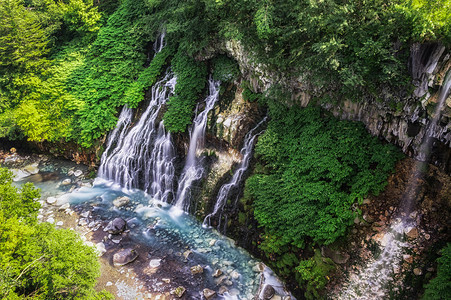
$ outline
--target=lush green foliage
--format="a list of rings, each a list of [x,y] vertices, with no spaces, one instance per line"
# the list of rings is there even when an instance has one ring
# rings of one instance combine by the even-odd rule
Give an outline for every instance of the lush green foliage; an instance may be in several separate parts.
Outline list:
[[[200,94],[203,90],[206,82],[207,70],[205,64],[197,62],[185,54],[181,47],[174,57],[172,61],[172,68],[177,77],[177,82],[175,87],[174,96],[171,97],[168,102],[168,109],[164,116],[165,127],[172,132],[184,132],[189,124],[191,124],[194,109]]]
[[[424,294],[423,299],[430,300],[447,299],[451,299],[451,243],[448,243],[441,251],[442,256],[437,259],[438,266],[437,271],[437,276],[428,283],[425,287],[426,289]]]
[[[50,0],[0,0],[0,15],[5,16],[0,21],[0,135],[15,139],[25,134],[30,140],[73,141],[86,147],[91,145],[115,125],[118,108],[126,104],[135,107],[144,97],[144,92],[157,78],[174,53],[178,53],[171,64],[179,79],[176,96],[171,99],[165,120],[169,129],[176,132],[184,131],[191,121],[193,109],[203,86],[205,65],[199,62],[218,50],[217,44],[226,39],[238,39],[253,56],[253,60],[272,71],[276,70],[297,75],[302,74],[319,87],[326,86],[340,96],[343,92],[356,98],[359,92],[374,92],[381,83],[391,84],[405,80],[406,54],[411,42],[434,40],[450,45],[450,23],[451,9],[449,1],[402,0],[352,1],[330,0],[323,1],[191,0],[186,1],[166,0],[103,0],[99,1],[83,0],[54,1]],[[236,64],[222,54],[212,60],[213,77],[225,81],[232,80],[239,73]],[[153,58],[150,46],[157,33],[166,30],[167,49]]]
[[[0,298],[6,299],[112,299],[109,295],[103,292],[98,293],[94,290],[95,280],[99,275],[99,265],[94,249],[86,246],[77,234],[70,230],[56,230],[53,225],[46,223],[37,223],[37,212],[40,206],[36,200],[39,196],[39,191],[34,188],[32,184],[25,184],[19,190],[12,185],[11,173],[5,169],[0,168]]]
[[[314,256],[307,260],[302,260],[295,270],[301,274],[301,278],[306,284],[306,288],[305,295],[306,299],[318,299],[323,298],[321,293],[328,282],[330,271],[334,269],[334,265],[331,259],[322,257],[320,251],[316,249]]]
[[[230,82],[237,78],[239,75],[239,69],[237,63],[232,59],[224,55],[221,55],[213,59],[213,79],[218,80],[222,82]]]
[[[352,204],[369,193],[378,193],[384,186],[387,176],[393,168],[396,161],[401,155],[393,146],[382,144],[366,132],[362,124],[346,121],[341,121],[329,116],[318,108],[287,108],[274,103],[270,109],[272,119],[265,133],[260,137],[255,151],[266,164],[267,173],[256,174],[248,180],[248,187],[255,196],[255,216],[261,225],[265,227],[270,235],[276,235],[277,243],[290,244],[302,248],[307,238],[321,244],[328,244],[343,235],[355,216],[355,212],[351,208]],[[276,246],[273,250],[277,253],[277,246],[269,242],[268,247]]]

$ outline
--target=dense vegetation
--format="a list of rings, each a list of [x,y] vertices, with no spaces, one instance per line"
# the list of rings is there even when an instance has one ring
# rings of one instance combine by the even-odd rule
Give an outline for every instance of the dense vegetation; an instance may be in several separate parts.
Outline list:
[[[412,43],[430,41],[451,45],[451,2],[447,0],[355,0],[185,0],[0,0],[0,138],[58,142],[73,142],[82,147],[93,147],[116,124],[118,111],[123,105],[138,108],[145,99],[146,91],[168,70],[178,76],[175,92],[167,104],[163,119],[168,130],[178,133],[186,131],[192,120],[194,109],[204,93],[209,72],[222,82],[238,78],[239,70],[235,61],[226,56],[225,42],[231,40],[242,45],[251,62],[268,71],[305,79],[315,90],[333,97],[347,97],[360,101],[363,94],[375,95],[380,88],[411,84],[406,70],[408,51]],[[358,211],[356,203],[369,193],[378,193],[399,155],[394,149],[369,137],[360,124],[336,120],[317,108],[285,107],[283,98],[275,97],[267,101],[271,117],[268,129],[260,139],[256,149],[259,160],[255,174],[246,182],[246,201],[252,203],[256,218],[265,233],[261,247],[279,273],[295,279],[306,288],[308,297],[317,298],[332,266],[306,245],[330,245],[344,234]],[[11,197],[12,201],[3,201],[0,219],[2,228],[10,228],[12,244],[3,244],[2,263],[1,295],[31,295],[33,286],[39,289],[33,297],[62,297],[61,291],[91,297],[91,280],[98,271],[86,266],[87,275],[74,281],[82,290],[73,291],[65,280],[47,272],[47,266],[59,271],[59,261],[36,256],[41,250],[56,256],[48,246],[55,242],[63,248],[61,255],[74,257],[68,262],[78,263],[84,250],[72,254],[67,247],[68,239],[76,239],[71,233],[35,223],[36,205],[31,199],[38,195],[27,185],[18,193],[9,186],[9,175],[3,175],[1,197]],[[164,49],[157,54],[151,45],[163,31],[166,35]],[[17,261],[13,251],[31,251],[24,261]],[[258,98],[246,84],[245,98],[252,101]],[[28,205],[23,213],[14,201]],[[300,260],[300,252],[308,259]],[[24,242],[33,246],[24,249]],[[78,241],[72,249],[82,246]]]
[[[5,169],[0,168],[0,298],[6,299],[111,299],[110,295],[104,292],[98,293],[94,290],[96,279],[100,274],[98,261],[94,249],[85,245],[78,235],[70,230],[57,230],[51,223],[37,223],[37,213],[40,205],[36,200],[39,196],[39,191],[30,183],[24,184],[19,190],[12,185],[12,174]]]
[[[308,245],[329,245],[344,235],[358,213],[355,204],[361,202],[365,196],[371,193],[376,194],[384,188],[388,174],[393,170],[396,162],[402,155],[394,146],[383,144],[367,133],[361,123],[338,120],[316,107],[301,108],[295,107],[287,107],[270,103],[270,112],[271,120],[265,133],[259,138],[255,151],[261,162],[254,175],[246,181],[246,195],[253,204],[255,218],[265,231],[260,247],[271,261],[274,267],[286,276],[296,276],[301,284],[313,275],[306,275],[309,268],[317,268],[312,260],[301,262],[296,254]],[[293,274],[294,268],[298,263],[299,274]]]
[[[426,286],[425,295],[424,293],[423,299],[427,300],[450,299],[451,297],[451,243],[448,243],[441,251],[442,256],[437,259],[438,266],[437,271],[437,276],[430,281]]]
[[[222,41],[233,39],[240,41],[256,63],[262,63],[267,69],[294,75],[302,75],[318,87],[333,91],[336,96],[347,94],[357,99],[360,92],[373,92],[380,84],[391,85],[402,83],[406,80],[406,51],[412,42],[430,40],[450,45],[450,27],[451,9],[449,1],[402,0],[354,1],[332,0],[322,1],[190,0],[186,1],[132,0],[67,0],[63,1],[43,0],[0,0],[0,56],[0,137],[17,138],[25,137],[35,141],[73,141],[88,148],[115,125],[118,109],[125,104],[135,107],[144,99],[144,92],[163,71],[166,65],[171,64],[179,79],[176,95],[171,100],[164,118],[169,130],[176,132],[185,131],[191,120],[195,104],[205,86],[206,75],[204,59],[211,56],[221,48]],[[156,56],[152,53],[152,43],[161,31],[166,31],[167,50]],[[211,64],[217,65],[225,61],[218,59]]]

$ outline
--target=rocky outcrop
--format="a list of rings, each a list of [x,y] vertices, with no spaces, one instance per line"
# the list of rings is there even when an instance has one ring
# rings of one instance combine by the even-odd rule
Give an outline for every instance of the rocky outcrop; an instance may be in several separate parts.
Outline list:
[[[414,87],[414,91],[407,91],[409,87],[404,90],[393,91],[388,88],[381,87],[377,100],[374,96],[368,96],[362,101],[352,101],[348,99],[338,100],[334,103],[316,103],[340,118],[363,122],[371,134],[382,138],[401,147],[404,153],[412,157],[419,157],[420,147],[432,118],[437,100],[437,95],[446,73],[451,69],[450,52],[443,46],[436,43],[412,45],[408,65]],[[291,91],[293,104],[305,106],[312,102],[313,96],[320,96],[325,91],[320,91],[311,86],[307,78],[286,78],[283,74],[267,71],[264,65],[256,63],[252,59],[252,53],[247,53],[239,41],[228,41],[225,45],[226,51],[237,60],[244,78],[249,81],[255,92],[265,92],[276,83],[284,86]],[[431,162],[447,172],[451,172],[451,126],[449,121],[451,117],[451,98],[448,98],[437,126],[431,132],[434,142]]]

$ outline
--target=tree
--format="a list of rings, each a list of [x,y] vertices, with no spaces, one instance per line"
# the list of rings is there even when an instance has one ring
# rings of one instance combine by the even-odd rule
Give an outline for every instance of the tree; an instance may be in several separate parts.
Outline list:
[[[0,298],[7,299],[111,299],[110,295],[104,292],[97,293],[94,289],[96,278],[100,275],[99,268],[99,263],[94,249],[84,244],[80,237],[72,230],[58,230],[52,225],[48,223],[37,223],[37,211],[41,205],[36,201],[39,196],[39,191],[30,184],[25,184],[19,190],[12,185],[12,173],[0,167]]]

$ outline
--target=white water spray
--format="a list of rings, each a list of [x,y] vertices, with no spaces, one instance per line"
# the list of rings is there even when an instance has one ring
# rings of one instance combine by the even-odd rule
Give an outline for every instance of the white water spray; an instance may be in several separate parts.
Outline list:
[[[203,148],[205,139],[205,132],[208,114],[213,108],[219,97],[219,92],[220,82],[209,79],[209,94],[205,101],[205,109],[199,114],[198,114],[194,120],[192,130],[190,136],[190,142],[185,164],[182,174],[180,178],[176,196],[175,206],[185,211],[189,211],[192,184],[202,178],[204,170],[196,154],[199,150]]]
[[[108,145],[111,146],[117,139],[115,148],[110,151],[109,146],[105,151],[99,171],[99,176],[106,179],[112,180],[124,187],[128,189],[135,188],[142,188],[152,196],[161,201],[167,201],[172,189],[172,182],[174,174],[174,169],[173,165],[174,155],[170,134],[165,132],[163,122],[158,123],[158,119],[161,115],[160,111],[162,106],[173,93],[176,82],[176,77],[172,74],[168,73],[164,79],[155,84],[152,88],[152,95],[151,100],[148,106],[137,123],[130,129],[126,126],[118,126],[116,133],[113,131],[109,138]],[[128,114],[124,114],[124,121],[120,118],[119,124],[128,124],[127,121]],[[120,132],[119,138],[117,132]]]
[[[262,130],[258,131],[259,127],[266,121],[267,117],[266,117],[261,121],[252,129],[246,134],[244,141],[244,145],[240,152],[242,156],[242,159],[239,167],[234,174],[232,178],[229,183],[225,184],[220,188],[214,208],[213,212],[206,216],[203,223],[203,227],[207,227],[211,226],[210,221],[213,216],[217,216],[220,222],[222,211],[225,205],[231,190],[239,186],[242,181],[244,172],[247,170],[252,154],[253,147],[256,137],[262,133]]]

